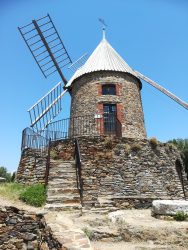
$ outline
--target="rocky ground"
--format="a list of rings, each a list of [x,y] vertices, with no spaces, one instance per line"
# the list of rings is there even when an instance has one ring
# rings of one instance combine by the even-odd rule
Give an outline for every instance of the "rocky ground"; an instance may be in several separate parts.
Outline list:
[[[188,249],[188,221],[181,222],[173,221],[160,220],[152,217],[150,209],[145,210],[126,210],[122,211],[122,217],[117,220],[116,223],[111,221],[109,217],[114,218],[108,215],[104,215],[88,214],[75,219],[75,223],[81,228],[83,228],[87,235],[92,239],[92,243],[96,250],[108,250],[119,249],[117,250],[130,249],[140,250],[149,249],[171,249],[175,250],[182,249]]]
[[[65,225],[68,218],[70,226],[84,231],[91,240],[92,245],[95,250],[143,250],[154,249],[161,250],[165,249],[172,250],[183,250],[188,249],[188,221],[181,222],[173,221],[160,220],[152,217],[149,209],[147,210],[124,210],[121,217],[115,223],[110,219],[109,215],[94,214],[88,212],[81,216],[79,213],[72,214],[63,212],[55,212],[52,214],[58,218],[58,224],[60,219],[61,219]],[[40,208],[34,208],[25,204],[20,201],[11,201],[0,196],[0,202],[1,206],[13,206],[33,212],[37,212],[43,210]]]

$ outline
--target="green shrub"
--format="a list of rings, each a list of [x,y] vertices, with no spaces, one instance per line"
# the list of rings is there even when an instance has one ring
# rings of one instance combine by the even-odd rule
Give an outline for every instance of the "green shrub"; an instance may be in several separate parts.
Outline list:
[[[177,212],[174,216],[174,219],[177,221],[183,221],[187,219],[188,218],[188,214],[187,214],[182,211]]]
[[[152,148],[156,148],[158,144],[158,142],[156,138],[154,137],[153,137],[149,139],[150,144]]]
[[[41,206],[45,203],[46,199],[46,193],[45,186],[41,184],[35,184],[37,185],[32,185],[26,188],[20,195],[20,199],[28,204],[36,207],[40,207]]]

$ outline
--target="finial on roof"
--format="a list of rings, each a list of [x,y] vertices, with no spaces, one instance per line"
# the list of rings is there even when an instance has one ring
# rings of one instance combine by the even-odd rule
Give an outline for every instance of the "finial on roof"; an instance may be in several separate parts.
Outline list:
[[[104,20],[104,19],[99,18],[99,20],[102,24],[103,36],[103,40],[105,40],[106,32],[106,28],[107,26]]]

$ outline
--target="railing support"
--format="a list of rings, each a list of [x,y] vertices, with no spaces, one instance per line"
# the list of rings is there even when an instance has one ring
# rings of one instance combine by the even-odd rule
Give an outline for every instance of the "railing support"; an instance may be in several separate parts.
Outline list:
[[[83,183],[82,179],[81,166],[81,158],[79,145],[77,137],[75,140],[75,155],[76,169],[77,183],[77,187],[79,191],[80,196],[81,206],[83,203]]]
[[[48,184],[48,180],[50,168],[50,153],[51,139],[49,140],[48,151],[46,164],[45,179],[45,186],[49,185]]]

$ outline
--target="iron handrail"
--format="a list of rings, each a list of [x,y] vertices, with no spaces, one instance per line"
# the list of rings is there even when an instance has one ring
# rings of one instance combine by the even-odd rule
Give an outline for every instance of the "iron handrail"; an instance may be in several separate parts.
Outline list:
[[[79,191],[81,203],[82,205],[83,191],[83,183],[82,179],[81,166],[81,158],[80,149],[77,137],[75,140],[75,155],[76,169],[77,183],[77,187]]]

